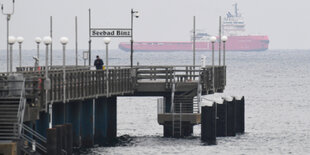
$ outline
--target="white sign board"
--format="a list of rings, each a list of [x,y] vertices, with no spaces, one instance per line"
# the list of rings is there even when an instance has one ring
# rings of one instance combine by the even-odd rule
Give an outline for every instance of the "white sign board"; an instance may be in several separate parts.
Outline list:
[[[90,31],[90,37],[131,37],[132,32],[131,29],[113,28],[109,29],[99,28],[91,28]]]

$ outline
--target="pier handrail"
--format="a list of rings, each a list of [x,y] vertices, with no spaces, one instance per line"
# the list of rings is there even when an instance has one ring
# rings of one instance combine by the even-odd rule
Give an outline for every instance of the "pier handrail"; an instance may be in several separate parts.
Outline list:
[[[25,79],[24,77],[23,82],[21,92],[20,98],[18,111],[17,116],[18,120],[17,124],[18,122],[18,135],[20,138],[21,134],[22,126],[24,119],[24,113],[26,104],[25,91]]]

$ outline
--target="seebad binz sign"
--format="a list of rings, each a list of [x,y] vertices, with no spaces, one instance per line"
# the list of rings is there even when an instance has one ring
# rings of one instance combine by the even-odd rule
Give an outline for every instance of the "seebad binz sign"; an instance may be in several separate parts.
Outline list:
[[[91,28],[90,31],[90,36],[93,37],[131,37],[132,33],[131,29],[124,29],[116,28],[118,29],[114,28],[109,29],[99,28]]]

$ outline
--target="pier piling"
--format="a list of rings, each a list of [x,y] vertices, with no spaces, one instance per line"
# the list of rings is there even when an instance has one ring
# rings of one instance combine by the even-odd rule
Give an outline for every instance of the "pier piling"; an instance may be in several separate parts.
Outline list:
[[[217,105],[217,117],[218,117],[216,122],[216,126],[217,132],[216,131],[217,137],[223,137],[227,136],[227,102],[223,102],[218,104]]]
[[[73,143],[72,124],[65,124],[66,131],[67,135],[66,133],[67,142],[66,149],[67,155],[72,155]]]
[[[245,110],[245,106],[244,95],[243,97],[239,98],[241,97],[234,97],[235,101],[235,109],[236,119],[236,123],[235,127],[236,133],[244,133],[245,129],[245,114],[244,116]]]
[[[47,136],[47,154],[50,155],[57,155],[57,132],[56,128],[49,128],[49,130],[48,128],[46,132]]]
[[[230,99],[225,99],[224,103],[225,101],[227,104],[227,136],[236,136],[235,123],[236,125],[235,120],[235,100],[232,98],[228,98]]]
[[[207,145],[215,145],[217,144],[216,139],[216,110],[215,103],[212,103],[212,105],[204,106],[200,108],[202,108],[201,113],[201,139],[202,141],[207,143]]]
[[[81,122],[80,124],[81,116],[81,104],[83,104],[79,101],[75,102],[72,102],[66,103],[67,108],[66,109],[67,120],[66,121],[67,123],[71,123],[72,125],[72,143],[74,147],[79,147],[81,143],[80,140],[80,136],[81,128],[80,130]]]
[[[94,143],[94,139],[93,122],[93,100],[91,99],[86,99],[88,100],[84,100],[81,106],[82,107],[81,111],[82,110],[80,129],[81,142],[81,146],[84,147],[92,147]]]

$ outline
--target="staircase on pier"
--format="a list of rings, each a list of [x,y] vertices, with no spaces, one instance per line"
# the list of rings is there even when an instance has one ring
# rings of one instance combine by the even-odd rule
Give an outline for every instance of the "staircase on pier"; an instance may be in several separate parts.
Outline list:
[[[19,107],[20,99],[19,97],[3,97],[1,98],[0,99],[0,141],[14,141],[18,139],[18,111]]]

